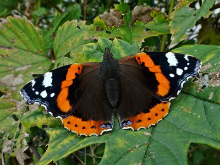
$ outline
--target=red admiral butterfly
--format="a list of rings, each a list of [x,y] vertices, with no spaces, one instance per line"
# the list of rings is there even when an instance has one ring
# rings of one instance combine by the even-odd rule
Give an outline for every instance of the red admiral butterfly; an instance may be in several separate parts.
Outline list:
[[[201,66],[201,62],[197,59],[191,56],[167,52],[169,53],[157,52],[139,53],[135,55],[115,60],[109,49],[105,48],[102,63],[87,63],[81,64],[77,63],[61,67],[46,73],[26,84],[21,91],[21,94],[29,104],[37,103],[45,107],[54,117],[58,117],[62,120],[64,127],[80,135],[90,136],[91,135],[100,135],[104,132],[112,130],[114,123],[114,114],[116,111],[121,129],[127,129],[138,130],[141,128],[147,128],[158,123],[161,120],[169,113],[170,100],[176,97],[182,88],[183,84],[189,78],[197,75]]]

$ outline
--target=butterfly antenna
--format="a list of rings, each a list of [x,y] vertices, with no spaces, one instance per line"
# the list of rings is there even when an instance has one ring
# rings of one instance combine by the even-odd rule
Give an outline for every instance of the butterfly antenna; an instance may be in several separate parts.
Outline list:
[[[96,45],[100,50],[104,52],[104,50],[102,50],[102,48],[95,42],[87,35],[84,36],[88,37],[92,42],[92,43],[96,44]],[[80,31],[84,32],[77,24],[76,26]]]

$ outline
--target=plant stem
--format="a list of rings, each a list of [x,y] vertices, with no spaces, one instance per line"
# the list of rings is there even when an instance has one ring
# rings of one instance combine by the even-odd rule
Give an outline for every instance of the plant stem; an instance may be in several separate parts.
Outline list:
[[[90,146],[90,150],[92,159],[93,160],[93,164],[96,164],[96,161],[94,151],[93,146]],[[87,155],[88,155],[88,154],[87,153]]]
[[[160,52],[164,51],[166,45],[167,35],[168,34],[166,34],[162,35],[162,36],[160,48]],[[168,19],[170,20],[171,19],[171,15],[174,7],[175,1],[176,0],[171,0],[168,14]]]
[[[86,165],[86,146],[84,149],[84,161],[85,165]]]
[[[83,20],[86,20],[87,8],[87,0],[84,0],[84,7]]]
[[[38,160],[40,160],[41,157],[37,150],[33,144],[31,144],[29,145],[31,150],[37,159]]]
[[[51,1],[53,0],[50,0],[48,1],[51,6],[56,9],[59,13],[64,13],[62,11],[56,4]]]
[[[162,36],[161,41],[160,50],[158,51],[163,52],[164,51],[166,44],[167,35],[165,34],[163,35]]]
[[[171,1],[168,14],[168,19],[171,19],[171,15],[175,4],[175,0],[171,0]]]

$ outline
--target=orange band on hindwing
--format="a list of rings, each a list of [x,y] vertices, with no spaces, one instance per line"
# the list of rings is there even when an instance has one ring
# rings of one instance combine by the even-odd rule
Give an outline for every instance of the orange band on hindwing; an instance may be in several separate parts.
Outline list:
[[[83,65],[75,63],[77,64],[74,64],[70,65],[70,66],[67,72],[66,79],[67,80],[62,81],[61,84],[61,91],[58,96],[56,101],[57,103],[57,105],[61,111],[66,113],[72,109],[72,107],[69,102],[68,98],[69,92],[69,86],[73,84],[73,80],[76,78],[77,74],[80,75],[82,70],[82,66]]]
[[[161,70],[159,65],[155,65],[153,61],[150,57],[150,56],[145,53],[138,53],[136,56],[136,60],[140,66],[143,62],[145,66],[145,67],[149,68],[149,71],[154,73],[156,78],[158,82],[159,83],[157,87],[158,89],[157,88],[157,93],[159,96],[163,96],[167,95],[170,89],[170,82],[168,80],[163,74]]]
[[[169,113],[169,108],[170,102],[166,102],[166,103],[161,102],[161,103],[155,105],[153,108],[149,109],[149,112],[143,112],[135,116],[125,120],[128,124],[121,127],[126,128],[134,128],[132,129],[137,130],[141,128],[147,128],[158,123],[161,120]]]
[[[64,127],[68,129],[73,132],[75,132],[79,135],[84,135],[88,136],[95,135],[100,135],[104,132],[112,130],[111,125],[110,123],[106,124],[102,121],[99,120],[99,121],[90,120],[84,121],[81,119],[72,115],[67,118],[63,119],[62,120]]]

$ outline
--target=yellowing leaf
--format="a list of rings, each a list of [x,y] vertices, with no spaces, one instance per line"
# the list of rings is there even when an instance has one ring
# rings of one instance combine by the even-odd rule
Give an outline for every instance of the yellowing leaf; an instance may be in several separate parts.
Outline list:
[[[172,38],[172,42],[170,47],[173,47],[181,41],[186,38],[186,36],[185,34],[187,30],[193,27],[196,23],[196,21],[202,17],[206,17],[210,12],[210,10],[209,10],[212,6],[214,4],[215,0],[205,0],[200,9],[196,10],[195,10],[191,8],[187,5],[181,7],[176,9],[172,14],[172,19],[170,23],[171,29]]]
[[[47,55],[47,51],[44,45],[44,42],[40,34],[39,30],[32,25],[26,18],[14,17],[9,17],[1,23],[0,32],[0,80],[7,86],[11,87],[15,93],[16,97],[19,97],[18,92],[23,84],[25,82],[29,81],[33,79],[32,74],[40,73],[44,73],[49,67],[51,63]],[[14,85],[9,83],[12,82],[17,82],[13,79],[19,79],[19,84]],[[8,82],[3,82],[7,78]]]

